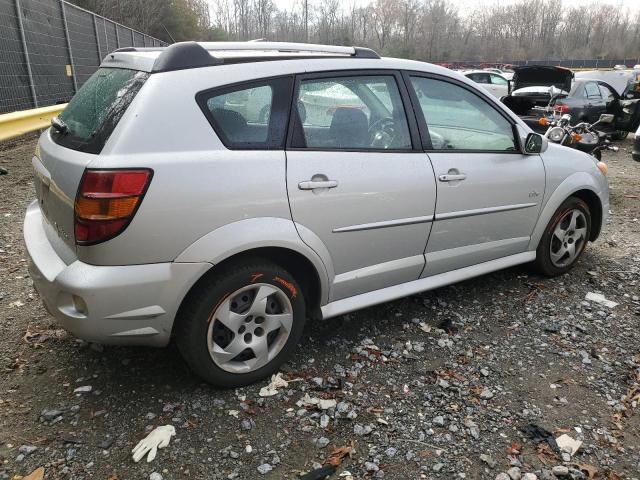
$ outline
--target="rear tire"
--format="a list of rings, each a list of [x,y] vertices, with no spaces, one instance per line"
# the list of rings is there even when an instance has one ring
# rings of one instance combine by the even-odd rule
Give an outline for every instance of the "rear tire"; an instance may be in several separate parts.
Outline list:
[[[591,215],[588,205],[582,200],[576,197],[569,197],[558,209],[548,224],[537,248],[537,255],[533,267],[540,273],[547,276],[557,276],[565,273],[573,268],[582,254],[590,237],[591,229]]]
[[[286,361],[296,347],[303,331],[305,320],[305,301],[300,286],[288,272],[272,262],[260,259],[254,259],[232,264],[204,278],[189,294],[185,300],[176,319],[176,340],[179,351],[191,369],[206,382],[221,387],[236,387],[251,384],[272,374]]]

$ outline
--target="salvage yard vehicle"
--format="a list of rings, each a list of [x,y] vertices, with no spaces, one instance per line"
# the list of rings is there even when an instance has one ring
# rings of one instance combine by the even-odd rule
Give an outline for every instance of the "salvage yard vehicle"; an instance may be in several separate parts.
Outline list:
[[[514,74],[509,86],[509,94],[501,100],[513,111],[519,115],[528,115],[534,106],[546,106],[554,96],[562,94],[566,95],[570,92],[574,75],[572,71],[563,67],[541,66],[522,66],[514,69]]]
[[[508,80],[500,74],[493,71],[477,70],[463,71],[462,73],[476,83],[481,85],[497,98],[502,98],[508,94]]]
[[[613,134],[615,139],[623,139],[629,131],[633,131],[633,120],[626,112],[631,109],[631,116],[635,115],[637,101],[632,101],[621,96],[613,86],[601,80],[596,79],[582,78],[572,81],[573,74],[569,70],[559,67],[521,67],[516,73],[511,94],[501,100],[526,122],[535,132],[544,133],[546,127],[540,125],[539,121],[541,114],[544,110],[540,108],[543,104],[557,113],[558,119],[563,115],[568,114],[577,122],[595,124],[603,114],[614,114],[614,121],[606,124],[600,124],[598,130]]]
[[[503,104],[461,74],[422,62],[384,58],[364,48],[264,42],[181,43],[163,48],[126,48],[112,52],[40,138],[33,160],[37,199],[27,209],[23,228],[31,277],[48,310],[73,334],[89,341],[110,344],[166,346],[173,337],[188,365],[207,382],[224,387],[245,385],[274,373],[293,351],[301,336],[306,319],[328,318],[527,262],[550,277],[570,271],[589,242],[598,238],[609,208],[606,168],[585,153],[553,144],[534,132]],[[306,112],[305,104],[318,106],[320,116]]]

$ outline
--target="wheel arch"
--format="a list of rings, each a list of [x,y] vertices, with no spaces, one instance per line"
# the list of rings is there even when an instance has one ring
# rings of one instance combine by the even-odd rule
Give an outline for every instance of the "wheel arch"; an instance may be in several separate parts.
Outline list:
[[[250,258],[259,258],[269,260],[290,272],[301,285],[308,308],[308,315],[313,317],[319,314],[320,306],[328,302],[330,281],[332,277],[330,258],[323,258],[300,239],[294,223],[290,220],[279,218],[253,218],[231,223],[217,229],[203,236],[182,252],[174,261],[179,262],[209,262],[213,266],[197,280],[183,299],[181,304],[189,297],[189,293],[195,289],[205,277],[215,274],[231,263]]]
[[[591,228],[589,240],[593,242],[597,239],[601,231],[602,226],[603,212],[602,203],[598,195],[593,190],[587,189],[582,189],[573,193],[571,196],[579,198],[585,202],[588,206],[591,214]]]
[[[569,197],[574,196],[584,201],[589,207],[592,217],[592,227],[589,240],[594,241],[598,238],[607,213],[603,204],[603,196],[607,197],[608,193],[605,188],[598,184],[592,175],[585,172],[579,172],[565,179],[553,192],[544,206],[532,234],[528,249],[532,251],[536,249],[550,220],[562,203]]]

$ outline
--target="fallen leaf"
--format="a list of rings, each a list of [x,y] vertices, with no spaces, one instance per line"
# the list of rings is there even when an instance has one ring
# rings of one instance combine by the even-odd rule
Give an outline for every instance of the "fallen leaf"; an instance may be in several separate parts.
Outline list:
[[[598,474],[598,468],[592,465],[586,464],[573,464],[574,467],[583,472],[587,474],[587,476],[588,480],[590,480],[595,479]]]
[[[333,448],[330,453],[328,458],[326,459],[324,463],[337,467],[341,464],[345,457],[351,458],[352,455],[355,450],[355,442],[351,441],[350,445],[339,447]]]
[[[506,451],[508,455],[517,455],[521,452],[522,448],[522,444],[521,444],[517,442],[512,442],[510,447],[508,447]]]
[[[38,329],[31,330],[31,326],[28,326],[26,331],[22,338],[25,342],[35,347],[40,347],[46,341],[52,339],[63,339],[67,338],[67,332],[63,329],[56,329],[36,330]]]
[[[188,419],[186,423],[187,428],[193,428],[197,427],[198,423],[196,421],[189,419]]]
[[[23,478],[23,480],[42,480],[44,477],[45,470],[43,467],[39,467],[31,473]]]

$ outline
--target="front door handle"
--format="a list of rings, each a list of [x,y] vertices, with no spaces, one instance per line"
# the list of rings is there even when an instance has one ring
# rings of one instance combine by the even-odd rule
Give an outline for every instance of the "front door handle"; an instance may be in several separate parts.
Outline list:
[[[334,188],[338,186],[338,182],[335,180],[311,180],[307,181],[299,182],[298,186],[300,190],[311,190],[325,188]]]
[[[461,181],[466,179],[466,174],[443,174],[438,177],[439,181],[444,182]]]

